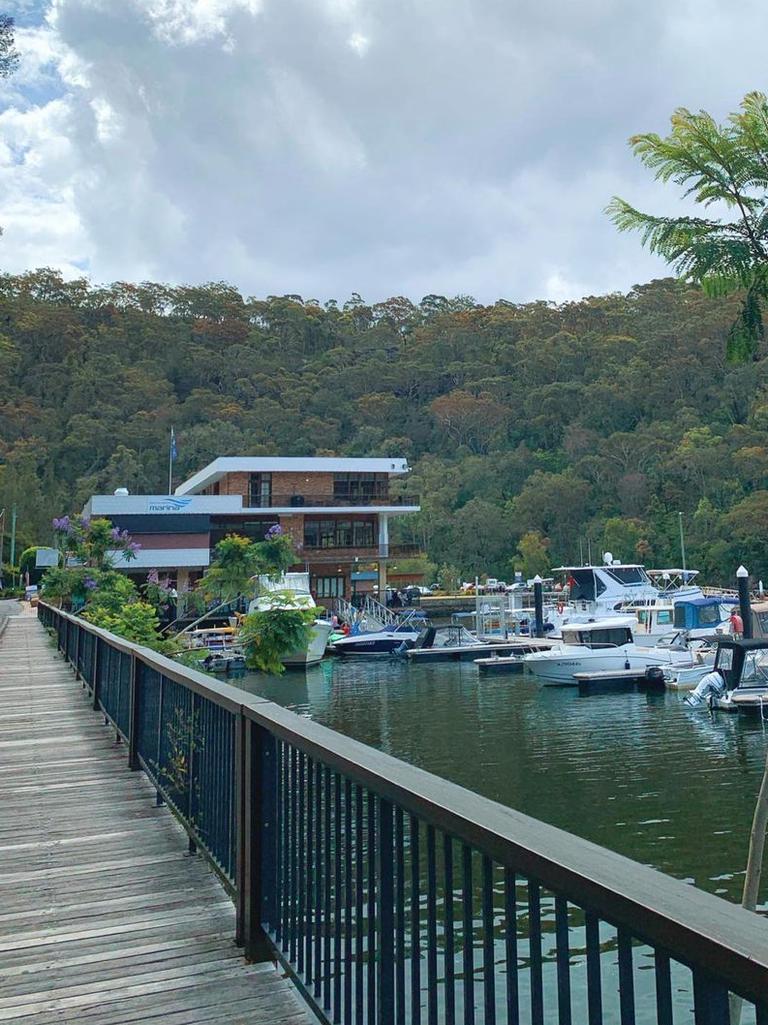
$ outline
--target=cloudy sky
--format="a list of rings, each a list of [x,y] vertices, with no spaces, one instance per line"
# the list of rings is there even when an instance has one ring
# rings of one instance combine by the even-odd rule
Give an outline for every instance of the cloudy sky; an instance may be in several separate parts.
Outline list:
[[[481,301],[571,298],[625,288],[665,272],[631,237],[618,236],[601,211],[614,192],[652,210],[676,210],[675,193],[654,183],[630,155],[625,139],[634,131],[665,130],[670,112],[679,104],[724,116],[748,89],[768,89],[765,55],[768,8],[758,0],[522,0],[13,0],[2,7],[17,19],[22,64],[16,77],[0,85],[0,269],[14,272],[46,265],[95,280],[232,281],[248,295],[296,293],[322,300],[360,293],[372,302],[393,295],[469,293]]]

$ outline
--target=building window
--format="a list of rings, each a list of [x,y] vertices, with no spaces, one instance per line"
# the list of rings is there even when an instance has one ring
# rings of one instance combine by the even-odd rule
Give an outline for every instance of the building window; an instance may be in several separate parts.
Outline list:
[[[339,520],[325,519],[321,520],[305,518],[304,525],[304,547],[309,548],[369,548],[374,547],[375,525],[373,520]]]
[[[388,478],[386,474],[360,473],[336,473],[334,477],[334,498],[341,501],[353,501],[362,504],[367,504],[372,501],[388,498]]]
[[[261,508],[270,507],[272,503],[272,475],[268,473],[251,473],[249,480],[249,498],[248,503],[251,508]]]
[[[353,521],[353,547],[365,548],[374,546],[374,522],[370,520]]]
[[[342,576],[335,576],[331,577],[315,577],[313,580],[313,590],[317,598],[335,598],[344,596],[345,588],[345,578]]]

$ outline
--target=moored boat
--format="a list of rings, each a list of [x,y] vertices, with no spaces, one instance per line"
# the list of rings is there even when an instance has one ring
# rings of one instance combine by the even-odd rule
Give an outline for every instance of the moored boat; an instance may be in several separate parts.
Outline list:
[[[643,647],[634,642],[631,616],[619,616],[587,623],[573,624],[563,627],[561,642],[554,644],[550,650],[524,655],[525,670],[534,674],[546,685],[576,685],[576,673],[642,669],[674,663],[691,664],[693,660],[692,653],[683,647]]]
[[[744,639],[725,637],[719,640],[714,665],[710,672],[703,677],[693,692],[686,697],[685,704],[718,711],[759,713],[763,718],[768,718],[768,638]]]
[[[409,660],[415,662],[458,661],[490,659],[494,656],[510,656],[551,647],[554,642],[532,638],[517,637],[492,639],[490,638],[480,639],[461,626],[451,625],[439,627],[429,626],[421,633],[413,645],[403,652]]]

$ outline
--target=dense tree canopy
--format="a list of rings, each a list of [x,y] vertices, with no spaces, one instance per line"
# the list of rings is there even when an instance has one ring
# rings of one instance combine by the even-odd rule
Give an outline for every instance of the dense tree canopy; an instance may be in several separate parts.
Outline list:
[[[528,568],[578,559],[580,550],[608,548],[623,561],[640,556],[651,565],[679,563],[678,511],[683,511],[689,560],[714,580],[729,581],[740,560],[768,581],[768,555],[764,541],[768,501],[768,360],[761,350],[749,366],[727,363],[724,348],[743,296],[711,297],[695,285],[660,279],[622,295],[586,298],[582,302],[477,305],[468,297],[427,296],[419,305],[400,297],[370,306],[359,297],[323,305],[295,296],[248,299],[223,282],[193,287],[116,283],[103,289],[43,270],[0,278],[0,506],[18,505],[19,553],[27,544],[50,543],[50,518],[116,486],[162,493],[167,486],[168,431],[174,423],[178,440],[177,481],[219,455],[288,454],[403,455],[414,470],[404,487],[421,495],[423,513],[394,521],[395,540],[418,541],[447,573],[509,575],[513,560]]]

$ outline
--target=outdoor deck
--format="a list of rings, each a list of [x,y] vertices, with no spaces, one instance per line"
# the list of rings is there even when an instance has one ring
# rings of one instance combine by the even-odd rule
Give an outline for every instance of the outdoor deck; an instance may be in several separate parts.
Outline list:
[[[293,987],[271,964],[248,965],[234,942],[235,914],[231,901],[201,858],[187,854],[187,838],[165,807],[155,807],[155,791],[143,773],[127,770],[124,749],[99,713],[92,711],[86,695],[34,614],[11,617],[0,634],[0,1021],[18,1021],[23,1025],[83,1024],[98,1025],[151,1021],[168,1025],[197,1025],[201,1023],[307,1025],[312,1019]]]

